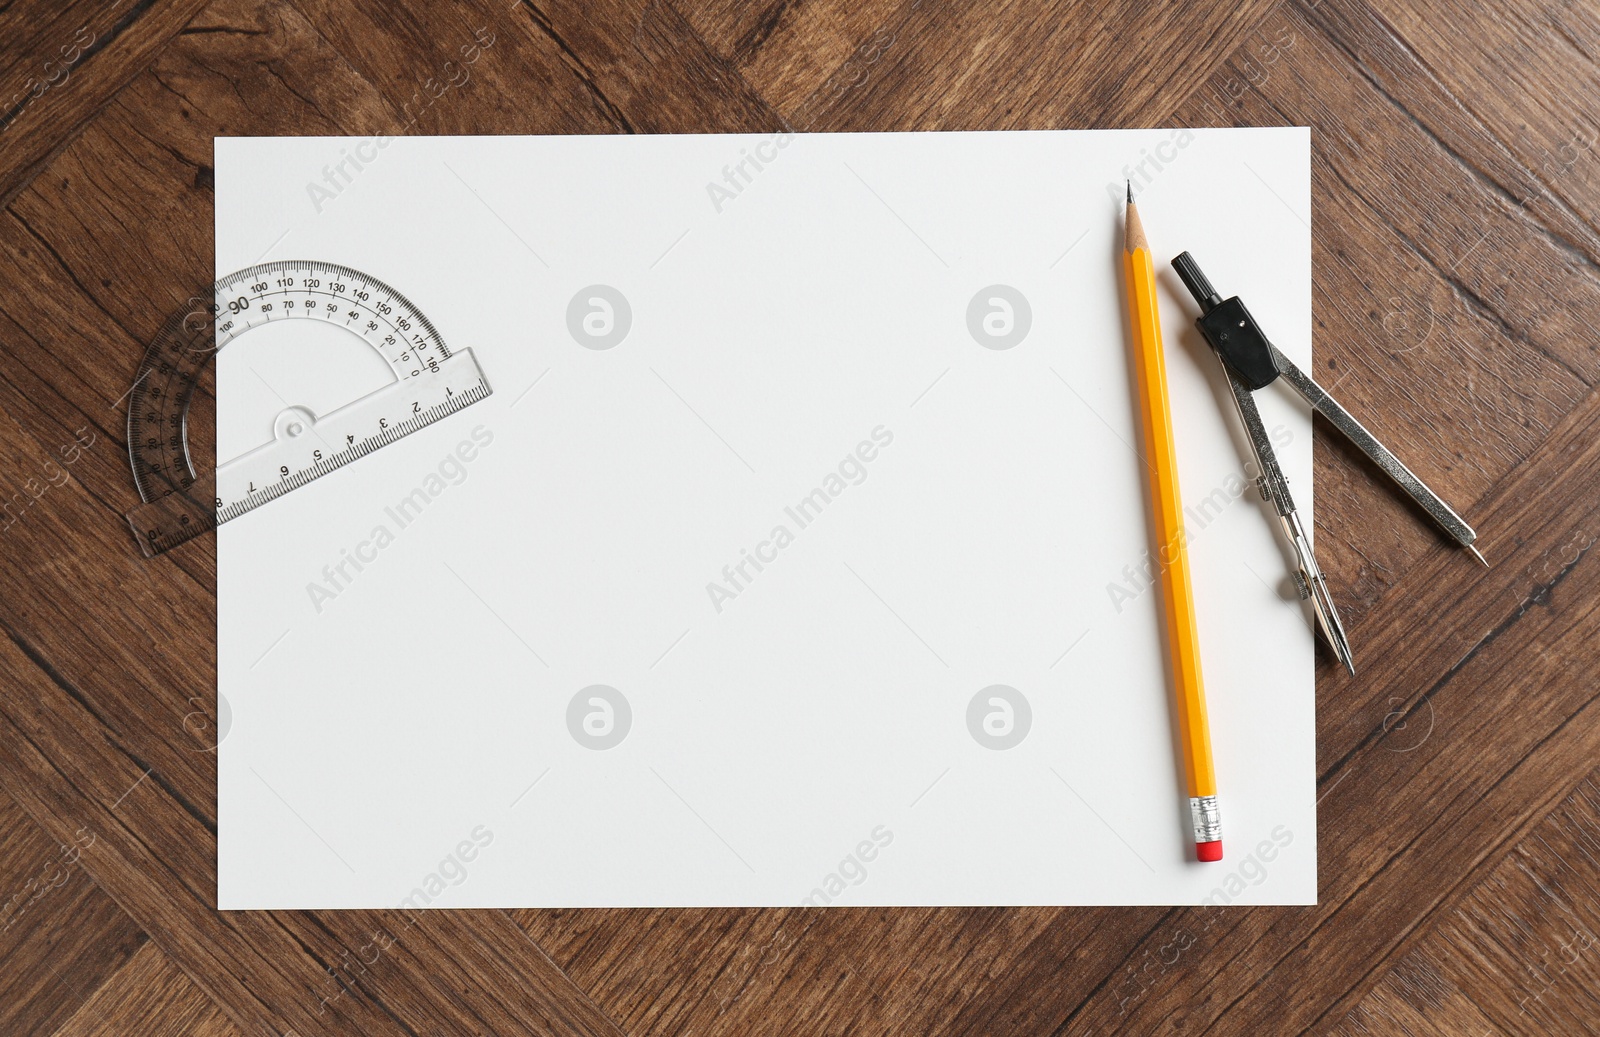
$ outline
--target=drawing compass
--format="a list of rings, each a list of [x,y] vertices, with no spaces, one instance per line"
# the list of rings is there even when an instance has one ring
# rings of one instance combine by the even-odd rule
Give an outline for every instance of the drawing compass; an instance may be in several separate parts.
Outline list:
[[[1354,676],[1353,660],[1344,629],[1291,496],[1252,393],[1282,378],[1411,497],[1454,541],[1488,565],[1474,545],[1476,532],[1323,388],[1272,345],[1238,296],[1223,301],[1187,251],[1172,260],[1174,269],[1202,308],[1196,326],[1220,359],[1258,468],[1257,486],[1263,498],[1275,508],[1283,535],[1295,556],[1298,569],[1295,575],[1301,599],[1310,598],[1317,628],[1337,658]]]

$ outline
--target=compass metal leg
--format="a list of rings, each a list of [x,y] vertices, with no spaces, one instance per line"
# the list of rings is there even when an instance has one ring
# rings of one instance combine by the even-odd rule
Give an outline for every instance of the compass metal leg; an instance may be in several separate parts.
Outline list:
[[[1272,346],[1273,359],[1283,377],[1320,413],[1365,454],[1422,508],[1456,542],[1469,550],[1487,567],[1487,562],[1474,546],[1477,535],[1470,526],[1312,378]]]
[[[1285,537],[1297,558],[1296,578],[1301,599],[1310,598],[1317,628],[1337,659],[1354,676],[1353,657],[1339,616],[1315,557],[1310,540],[1301,522],[1250,389],[1240,382],[1224,364],[1237,411],[1244,426],[1260,471],[1257,482],[1263,497],[1274,505]]]

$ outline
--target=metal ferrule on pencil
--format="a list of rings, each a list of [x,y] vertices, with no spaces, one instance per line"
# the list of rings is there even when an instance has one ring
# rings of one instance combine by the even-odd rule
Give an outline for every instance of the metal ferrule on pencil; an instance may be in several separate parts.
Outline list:
[[[1220,810],[1217,795],[1191,797],[1190,803],[1194,837],[1196,843],[1214,842],[1221,839],[1221,825]]]

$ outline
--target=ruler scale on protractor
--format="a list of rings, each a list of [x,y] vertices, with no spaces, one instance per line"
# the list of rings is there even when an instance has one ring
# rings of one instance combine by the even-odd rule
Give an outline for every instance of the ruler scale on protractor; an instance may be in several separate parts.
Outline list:
[[[129,395],[128,446],[134,477],[142,502],[126,515],[145,557],[152,557],[282,496],[489,396],[492,390],[468,348],[452,352],[434,325],[406,298],[381,280],[347,267],[310,259],[254,265],[215,282],[213,304],[172,315],[151,343]],[[396,381],[318,416],[301,406],[286,406],[275,418],[270,441],[216,466],[215,471],[197,470],[189,447],[189,411],[203,372],[217,351],[254,328],[287,320],[308,320],[332,324],[358,336],[381,355],[396,376]]]

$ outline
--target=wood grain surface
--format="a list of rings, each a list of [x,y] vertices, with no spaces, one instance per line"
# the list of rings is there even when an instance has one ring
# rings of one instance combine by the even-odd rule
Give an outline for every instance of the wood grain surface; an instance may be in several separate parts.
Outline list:
[[[0,864],[0,1035],[357,1035],[1294,1034],[1600,1034],[1600,568],[1591,550],[1600,534],[1600,8],[1577,0],[1462,5],[1444,0],[1201,3],[878,0],[461,0],[10,0],[0,3]],[[137,499],[128,469],[122,395],[162,318],[210,280],[214,136],[223,134],[588,133],[1135,127],[1308,124],[1313,129],[1313,211],[1272,216],[1313,222],[1317,375],[1480,530],[1489,570],[1450,549],[1360,456],[1317,429],[1318,550],[1362,666],[1354,680],[1323,657],[1318,666],[1318,829],[1320,904],[1305,908],[216,912],[215,549],[208,538],[146,563],[120,517]],[[426,86],[477,32],[490,40],[466,84],[433,99]]]

